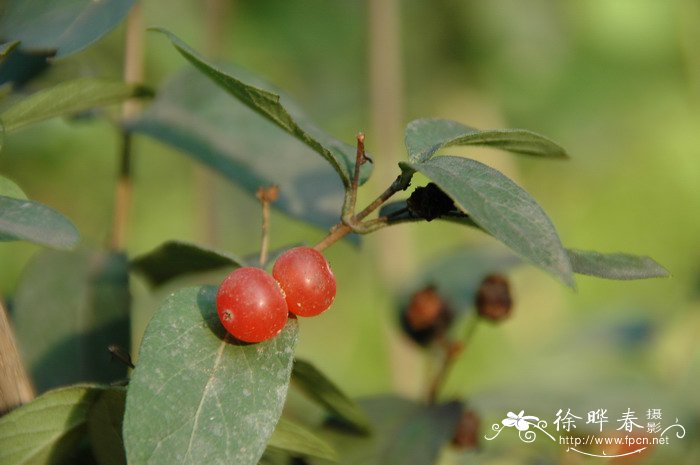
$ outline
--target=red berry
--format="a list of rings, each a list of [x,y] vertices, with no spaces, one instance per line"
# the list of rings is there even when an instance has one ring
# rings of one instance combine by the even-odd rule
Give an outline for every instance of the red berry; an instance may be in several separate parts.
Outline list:
[[[336,293],[336,282],[329,264],[320,252],[312,248],[303,246],[291,249],[280,256],[274,264],[272,273],[284,292],[289,311],[299,316],[308,317],[317,315],[329,308],[333,301]]]
[[[271,276],[262,269],[249,267],[243,267],[235,270],[226,277],[219,288],[216,301],[218,315],[225,329],[237,339],[247,342],[260,342],[276,336],[286,324],[288,314],[287,305],[279,285]]]

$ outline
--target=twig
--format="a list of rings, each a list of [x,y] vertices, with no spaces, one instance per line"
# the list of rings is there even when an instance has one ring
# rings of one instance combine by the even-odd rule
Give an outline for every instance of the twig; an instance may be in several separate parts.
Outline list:
[[[352,232],[352,228],[348,225],[343,223],[339,223],[332,227],[330,233],[319,242],[313,247],[318,251],[322,251],[348,234]]]
[[[399,176],[387,189],[364,209],[360,212],[350,217],[333,226],[327,236],[314,246],[316,250],[321,251],[338,241],[351,232],[355,232],[361,234],[365,234],[376,230],[383,226],[376,227],[384,220],[380,218],[363,223],[362,220],[382,205],[394,195],[402,189]]]
[[[455,361],[471,341],[480,320],[476,314],[469,322],[464,337],[463,341],[455,341],[443,340],[439,341],[442,349],[444,350],[444,356],[442,364],[429,387],[427,396],[429,404],[435,404],[440,391],[444,384]]]
[[[452,367],[455,361],[464,348],[463,344],[459,342],[452,342],[442,341],[442,347],[445,353],[442,364],[429,388],[428,395],[428,403],[432,405],[436,400],[440,390]]]
[[[356,138],[357,142],[356,157],[352,181],[346,196],[343,207],[342,219],[346,222],[351,222],[355,212],[357,197],[357,193],[359,185],[361,166],[368,161],[372,161],[366,156],[364,144],[364,133],[359,133]]]
[[[268,259],[269,243],[269,227],[270,207],[270,203],[274,202],[278,197],[279,193],[279,188],[275,185],[267,187],[261,187],[257,190],[256,197],[261,201],[262,209],[261,245],[260,256],[260,266],[265,266]]]
[[[361,221],[391,198],[393,195],[402,190],[401,183],[400,184],[401,177],[399,176],[385,191],[364,209],[360,212],[356,214],[353,218],[355,222]]]

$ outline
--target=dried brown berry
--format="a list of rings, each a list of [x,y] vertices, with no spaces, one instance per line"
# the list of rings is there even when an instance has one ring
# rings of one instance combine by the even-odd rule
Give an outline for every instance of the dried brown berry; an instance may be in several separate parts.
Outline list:
[[[415,189],[407,200],[407,206],[410,212],[413,216],[423,218],[427,221],[433,220],[456,210],[453,200],[446,194],[434,183],[430,183],[423,187],[419,187]]]
[[[480,416],[474,411],[468,410],[463,413],[452,441],[452,445],[458,449],[465,450],[474,449],[478,447],[479,443]]]
[[[478,313],[482,318],[496,322],[507,318],[511,313],[513,302],[507,279],[503,275],[494,274],[484,278],[477,292],[475,299],[476,308]]]
[[[407,335],[413,340],[420,345],[427,345],[443,335],[449,327],[453,318],[453,313],[449,306],[436,290],[434,286],[429,286],[413,294],[408,304],[401,312],[401,321],[402,327]]]

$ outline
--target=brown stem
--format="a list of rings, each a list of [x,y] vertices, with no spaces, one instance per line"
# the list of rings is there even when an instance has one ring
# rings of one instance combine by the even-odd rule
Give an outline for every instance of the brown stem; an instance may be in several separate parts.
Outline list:
[[[22,362],[8,317],[4,307],[0,300],[0,416],[18,406],[31,401],[35,395],[33,386]]]
[[[131,134],[125,130],[122,134],[122,145],[120,153],[120,167],[115,192],[115,199],[111,243],[112,249],[124,249],[132,195],[131,167],[132,143]],[[123,76],[126,83],[139,83],[143,81],[143,22],[141,4],[137,2],[132,9],[127,19],[125,45],[124,70]],[[141,105],[137,99],[131,99],[124,102],[122,109],[122,119],[127,120],[134,117],[139,111]]]
[[[270,208],[270,204],[278,198],[279,192],[279,187],[274,185],[267,187],[260,187],[255,196],[261,201],[262,209],[261,245],[260,256],[260,266],[265,266],[268,259],[269,247],[269,228]]]
[[[359,133],[356,138],[357,142],[356,158],[355,163],[353,176],[349,190],[347,192],[346,198],[344,203],[342,216],[344,221],[350,222],[355,212],[357,197],[357,193],[359,186],[360,173],[361,167],[365,162],[369,160],[366,156],[365,152],[364,141],[365,137],[363,133]]]
[[[478,315],[474,315],[469,322],[462,342],[458,341],[440,340],[439,342],[441,347],[444,351],[444,356],[442,364],[431,384],[428,391],[428,402],[433,405],[436,401],[440,391],[444,384],[455,361],[471,341],[474,335],[480,319]]]
[[[348,219],[344,218],[341,222],[332,227],[329,234],[320,242],[313,247],[320,252],[351,232],[356,232],[360,234],[365,234],[376,230],[380,219],[364,222],[361,221],[378,208],[401,189],[400,176],[385,191],[364,209],[360,212],[352,216]]]
[[[322,240],[313,247],[318,251],[322,251],[348,234],[352,232],[352,228],[348,225],[343,223],[339,223],[331,228],[331,232]]]
[[[400,177],[399,177],[378,197],[364,209],[353,217],[356,222],[362,220],[382,205],[388,200],[395,194],[401,190],[399,181]]]
[[[429,388],[428,395],[428,403],[433,404],[436,402],[439,392],[443,385],[455,361],[464,348],[464,344],[457,342],[442,341],[442,347],[445,352],[442,365],[441,366]]]

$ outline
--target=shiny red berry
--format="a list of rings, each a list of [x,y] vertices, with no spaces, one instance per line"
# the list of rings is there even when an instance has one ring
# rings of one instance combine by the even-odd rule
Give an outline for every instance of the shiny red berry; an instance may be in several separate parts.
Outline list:
[[[226,277],[219,288],[216,301],[218,315],[225,329],[237,339],[247,342],[260,342],[276,336],[286,324],[288,311],[284,296],[277,282],[261,268],[243,267],[235,270]]]
[[[313,248],[303,246],[291,249],[280,256],[274,264],[272,273],[284,292],[289,311],[299,316],[308,317],[317,315],[329,308],[333,301],[336,293],[336,281],[329,264],[322,254]]]

